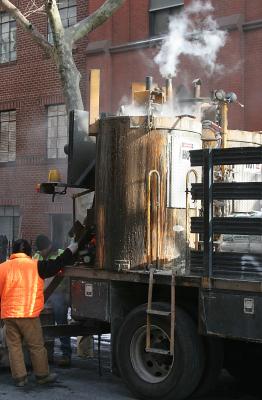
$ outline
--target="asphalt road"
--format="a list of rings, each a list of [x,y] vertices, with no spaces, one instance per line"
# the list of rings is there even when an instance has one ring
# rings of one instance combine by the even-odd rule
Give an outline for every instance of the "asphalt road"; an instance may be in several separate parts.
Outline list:
[[[34,381],[34,376],[29,376],[29,383],[26,388],[20,389],[14,387],[9,371],[5,369],[0,370],[0,400],[27,400],[31,399],[42,400],[71,400],[75,399],[80,400],[133,400],[135,399],[123,383],[120,378],[113,376],[110,372],[110,366],[108,346],[105,346],[102,352],[102,376],[99,376],[98,369],[98,362],[97,358],[86,360],[80,359],[74,355],[71,369],[65,369],[53,367],[52,369],[59,374],[58,382],[54,385],[46,387],[39,387]],[[224,373],[219,382],[217,388],[215,388],[213,394],[200,400],[261,400],[261,397],[251,395],[242,393],[237,384],[230,376]]]

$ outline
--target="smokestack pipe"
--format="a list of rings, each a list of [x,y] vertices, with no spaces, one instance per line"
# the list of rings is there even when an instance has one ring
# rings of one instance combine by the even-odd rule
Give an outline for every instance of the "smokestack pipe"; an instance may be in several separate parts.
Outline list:
[[[201,92],[201,87],[202,83],[201,79],[198,78],[196,79],[192,82],[193,86],[194,94],[193,92],[193,97],[196,98],[200,98]]]
[[[166,94],[167,102],[172,102],[173,100],[173,91],[172,78],[167,78],[165,83],[166,87]]]
[[[151,76],[146,76],[146,90],[147,90],[151,91],[153,88],[153,77]]]

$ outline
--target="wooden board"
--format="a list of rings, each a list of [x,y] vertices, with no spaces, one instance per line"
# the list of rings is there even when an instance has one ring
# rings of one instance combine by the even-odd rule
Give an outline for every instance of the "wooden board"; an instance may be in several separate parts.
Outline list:
[[[98,125],[97,121],[99,120],[99,108],[100,86],[100,70],[98,69],[92,69],[90,72],[90,131],[89,129],[90,134],[96,134],[98,129]]]

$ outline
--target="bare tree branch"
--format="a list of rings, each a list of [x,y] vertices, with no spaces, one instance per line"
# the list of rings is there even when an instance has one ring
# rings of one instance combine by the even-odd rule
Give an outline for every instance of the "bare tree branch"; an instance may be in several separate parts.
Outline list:
[[[61,18],[59,10],[57,5],[57,1],[55,0],[46,0],[45,3],[45,7],[46,13],[48,17],[50,25],[52,31],[55,48],[59,47],[61,40],[64,39],[64,29]]]
[[[66,34],[72,37],[72,43],[80,39],[106,21],[126,0],[106,0],[102,6],[88,17],[80,21],[73,26],[66,29]]]
[[[31,15],[35,13],[43,14],[44,13],[45,15],[45,8],[44,4],[38,5],[35,0],[30,0],[27,5],[25,11],[24,9],[23,15],[27,18]]]
[[[14,6],[9,0],[0,0],[0,3],[7,12],[10,13],[17,22],[22,28],[24,30],[30,33],[33,38],[49,55],[53,55],[53,47],[46,39],[33,25],[21,12],[21,11]]]

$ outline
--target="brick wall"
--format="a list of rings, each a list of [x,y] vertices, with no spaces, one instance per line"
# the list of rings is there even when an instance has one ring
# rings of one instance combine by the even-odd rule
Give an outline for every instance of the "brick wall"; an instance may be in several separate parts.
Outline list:
[[[230,24],[226,46],[220,51],[219,62],[225,66],[223,74],[208,77],[197,62],[184,59],[181,65],[180,72],[175,80],[175,84],[183,83],[189,87],[194,78],[199,77],[203,80],[203,95],[209,95],[211,89],[223,87],[226,91],[235,91],[240,101],[247,106],[243,109],[236,105],[231,105],[229,115],[231,128],[239,128],[259,131],[262,127],[262,115],[258,112],[259,104],[259,98],[262,86],[259,74],[262,57],[261,45],[262,23],[250,28],[246,25],[262,20],[262,3],[258,0],[250,2],[243,0],[227,1],[229,0],[213,0],[212,3],[215,9],[215,15],[223,26]],[[153,75],[157,82],[163,82],[152,60],[158,50],[157,46],[149,48],[142,46],[138,49],[124,47],[116,48],[120,44],[137,41],[149,38],[148,10],[149,0],[140,0],[138,1],[127,1],[122,9],[106,24],[90,35],[91,42],[107,39],[111,42],[111,49],[107,51],[99,50],[93,53],[88,53],[88,67],[100,67],[102,72],[103,89],[101,101],[101,111],[116,112],[122,98],[130,94],[130,82],[144,80],[145,75]],[[92,1],[92,7],[96,8],[103,0]],[[185,0],[185,5],[189,4],[190,0]]]
[[[15,205],[20,207],[21,217],[21,235],[30,240],[34,240],[35,236],[41,233],[50,234],[50,214],[71,213],[72,206],[70,197],[58,196],[53,204],[50,197],[36,192],[36,184],[47,180],[49,169],[57,166],[61,172],[64,182],[66,178],[66,160],[47,160],[47,106],[64,102],[60,84],[55,66],[38,45],[34,43],[30,36],[17,27],[17,61],[0,65],[0,111],[11,109],[16,109],[17,123],[16,130],[17,134],[16,143],[16,162],[7,164],[0,163],[0,205]],[[79,69],[83,77],[81,84],[84,102],[86,98],[86,62],[85,49],[87,45],[87,38],[77,43],[74,55]],[[43,34],[47,34],[47,21],[44,15],[33,15],[31,20]],[[86,0],[79,0],[77,10],[79,19],[85,17],[88,12]],[[27,0],[19,0],[19,7],[23,11],[27,5]]]

